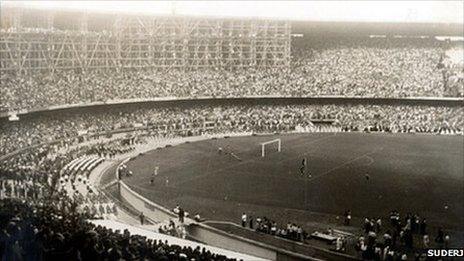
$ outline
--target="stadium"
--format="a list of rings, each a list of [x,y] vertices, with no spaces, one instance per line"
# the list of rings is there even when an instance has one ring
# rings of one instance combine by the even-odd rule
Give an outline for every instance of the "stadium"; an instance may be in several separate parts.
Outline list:
[[[0,53],[0,212],[1,239],[0,256],[3,260],[431,260],[426,255],[427,249],[461,249],[464,244],[464,147],[463,130],[464,73],[462,24],[444,23],[382,23],[298,21],[268,18],[138,14],[26,8],[4,5],[1,10]]]

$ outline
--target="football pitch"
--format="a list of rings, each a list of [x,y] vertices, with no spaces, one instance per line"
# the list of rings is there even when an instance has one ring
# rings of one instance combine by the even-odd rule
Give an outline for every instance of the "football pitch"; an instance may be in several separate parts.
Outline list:
[[[170,208],[179,204],[192,214],[199,212],[206,219],[239,222],[241,212],[255,216],[266,216],[279,222],[283,225],[290,221],[307,226],[314,222],[332,224],[343,223],[337,216],[342,216],[345,210],[351,210],[356,227],[363,217],[387,219],[389,212],[395,209],[403,215],[410,213],[427,218],[429,224],[435,227],[464,231],[464,196],[463,137],[405,134],[324,133],[221,138],[183,144],[147,152],[128,162],[128,166],[135,174],[125,180],[129,186],[149,199]],[[266,145],[266,157],[261,157],[261,142],[281,138],[283,151],[277,153],[276,144]],[[311,173],[311,177],[299,175],[302,158],[307,158],[307,170]],[[159,166],[159,173],[150,185],[150,180],[155,166]]]

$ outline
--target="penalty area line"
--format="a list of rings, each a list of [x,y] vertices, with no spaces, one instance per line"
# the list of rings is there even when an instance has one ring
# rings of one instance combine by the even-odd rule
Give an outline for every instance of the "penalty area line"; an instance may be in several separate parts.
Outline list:
[[[380,151],[383,150],[383,147],[380,148],[366,153],[347,161],[337,166],[332,168],[325,172],[321,174],[309,179],[308,181],[313,181],[315,180],[331,173],[335,170],[347,165],[360,159],[368,157],[368,158],[372,159],[372,163],[371,161],[369,165],[365,165],[367,166],[371,165],[374,161],[369,155],[371,155]]]

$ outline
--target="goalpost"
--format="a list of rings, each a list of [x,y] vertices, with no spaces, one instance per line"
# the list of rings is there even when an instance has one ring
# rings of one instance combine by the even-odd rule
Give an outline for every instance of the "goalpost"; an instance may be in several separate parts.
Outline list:
[[[264,157],[265,157],[265,149],[266,145],[270,144],[277,143],[277,151],[280,152],[281,152],[281,139],[276,139],[269,141],[261,143],[260,142],[261,148],[261,156]]]

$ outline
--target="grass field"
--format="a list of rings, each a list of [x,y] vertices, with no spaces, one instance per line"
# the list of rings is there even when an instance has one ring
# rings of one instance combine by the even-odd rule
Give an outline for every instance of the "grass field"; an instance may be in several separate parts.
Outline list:
[[[429,224],[464,232],[464,196],[463,137],[401,134],[323,133],[317,134],[304,134],[242,137],[201,141],[151,151],[132,160],[127,165],[135,174],[126,180],[133,189],[154,201],[168,207],[173,207],[178,203],[192,213],[198,212],[207,219],[232,221],[238,223],[242,212],[246,212],[255,216],[267,216],[283,224],[290,220],[308,227],[316,223],[341,224],[336,217],[349,208],[357,221],[364,217],[387,217],[390,210],[396,209],[403,214],[410,212],[427,218]],[[269,151],[267,157],[261,158],[260,142],[278,138],[282,139],[282,153]],[[302,157],[307,157],[312,178],[304,178],[298,175]],[[218,147],[233,151],[242,161],[228,155],[218,153]],[[155,165],[159,167],[159,173],[153,185],[148,184]],[[370,176],[367,181],[366,174]]]

